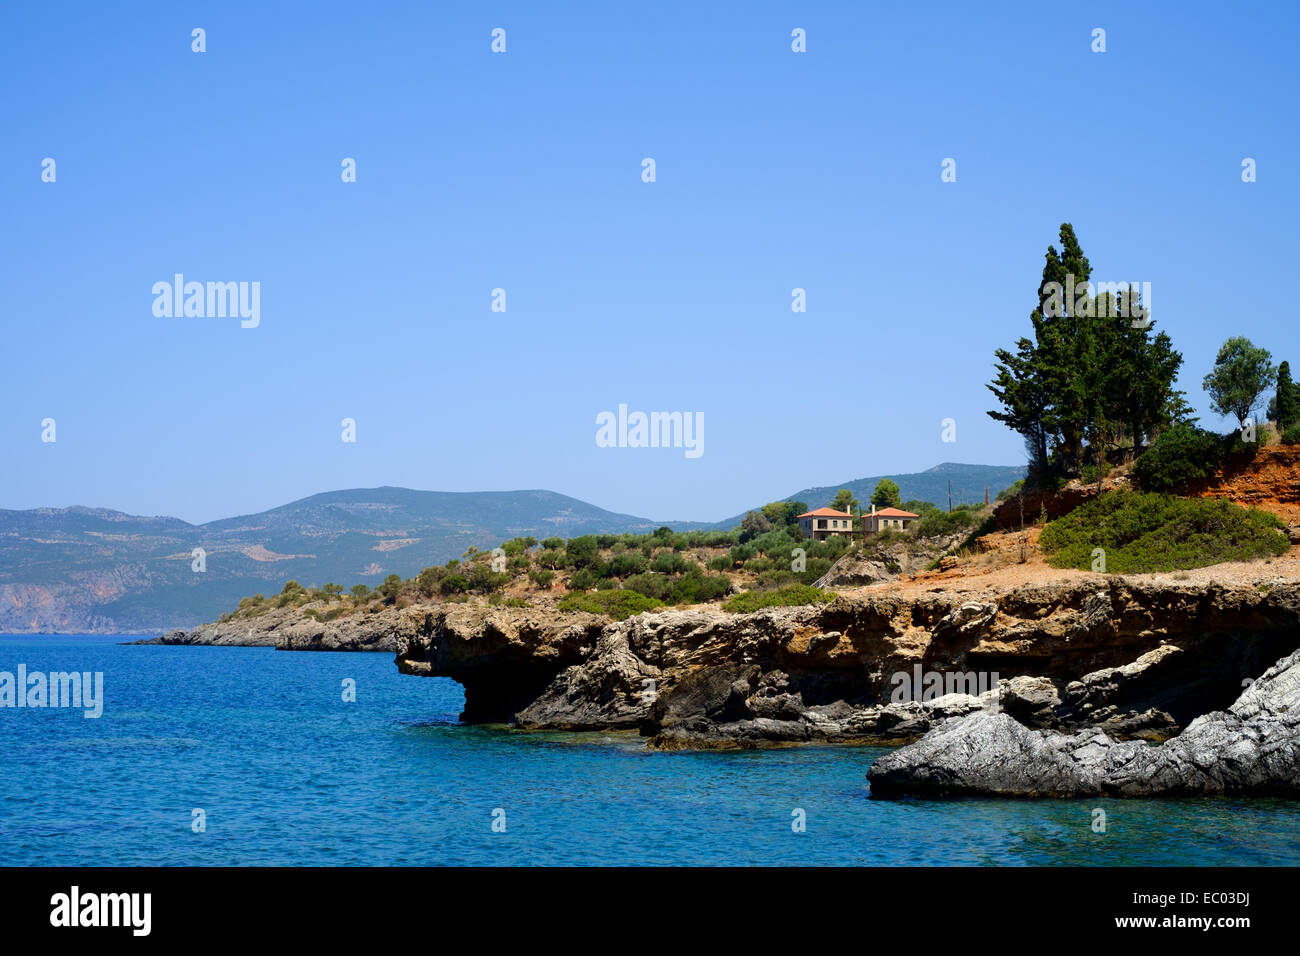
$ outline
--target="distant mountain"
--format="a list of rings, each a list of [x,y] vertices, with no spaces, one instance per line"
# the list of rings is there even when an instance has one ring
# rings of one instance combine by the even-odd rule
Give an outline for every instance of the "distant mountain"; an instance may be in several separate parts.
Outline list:
[[[321,493],[265,512],[195,525],[172,517],[140,517],[95,507],[0,512],[0,633],[155,632],[207,622],[234,607],[243,595],[277,593],[290,578],[304,585],[376,583],[393,572],[406,577],[461,555],[471,546],[487,550],[514,536],[574,536],[591,533],[647,532],[666,524],[675,529],[736,527],[742,515],[714,524],[652,520],[611,512],[551,491],[447,493],[385,487]],[[1024,468],[945,464],[919,474],[889,476],[899,484],[902,496],[946,503],[947,480],[970,501],[981,500],[986,483],[994,493],[1023,476]],[[814,507],[828,503],[840,487],[850,488],[865,503],[879,478],[867,478],[790,495]],[[206,571],[191,570],[195,548],[205,551]]]
[[[948,484],[951,480],[952,504],[983,502],[985,487],[989,489],[990,499],[1025,476],[1026,466],[998,466],[952,463],[943,463],[920,473],[885,475],[850,480],[838,484],[805,489],[779,500],[804,501],[810,509],[828,505],[841,488],[849,489],[859,501],[862,507],[869,510],[869,499],[879,481],[887,477],[899,485],[901,500],[919,499],[947,508]],[[718,523],[713,527],[729,529],[736,526],[744,516],[744,512]],[[755,510],[767,502],[760,502],[752,506]]]
[[[170,517],[139,517],[105,509],[79,507],[0,512],[0,632],[143,632],[199,624],[232,608],[245,594],[278,592],[288,578],[306,585],[376,583],[392,572],[406,576],[463,554],[468,547],[491,548],[516,535],[539,537],[650,531],[663,523],[607,511],[567,496],[547,491],[447,493],[384,487],[323,493],[260,513],[195,525]],[[191,568],[195,547],[206,551],[206,572],[197,574]],[[700,527],[676,521],[674,527]]]

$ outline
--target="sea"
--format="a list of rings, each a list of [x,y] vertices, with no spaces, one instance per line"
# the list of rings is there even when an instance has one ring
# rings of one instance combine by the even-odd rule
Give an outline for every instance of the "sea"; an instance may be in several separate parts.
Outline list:
[[[1058,800],[874,798],[866,772],[883,750],[857,747],[808,747],[729,752],[654,752],[634,733],[531,732],[459,724],[463,692],[453,680],[400,675],[388,653],[279,652],[272,649],[122,645],[123,637],[0,635],[0,674],[70,672],[102,675],[101,714],[87,718],[87,708],[0,706],[0,864],[11,866],[551,865],[1142,866],[1300,865],[1300,803],[1267,799]]]

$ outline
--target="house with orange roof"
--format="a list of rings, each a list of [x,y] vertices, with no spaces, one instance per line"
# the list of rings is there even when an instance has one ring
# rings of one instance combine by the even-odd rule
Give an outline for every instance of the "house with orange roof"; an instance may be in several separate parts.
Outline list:
[[[819,541],[838,535],[852,536],[854,528],[854,517],[851,513],[843,512],[828,507],[824,507],[810,511],[798,516],[799,525],[806,536]]]
[[[877,533],[885,529],[906,530],[921,516],[897,508],[889,507],[878,509],[873,503],[871,513],[862,515],[863,530],[868,533]]]

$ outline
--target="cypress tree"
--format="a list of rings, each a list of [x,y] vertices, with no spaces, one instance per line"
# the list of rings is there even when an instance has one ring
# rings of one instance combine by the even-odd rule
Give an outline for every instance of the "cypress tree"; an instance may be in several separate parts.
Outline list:
[[[1088,444],[1101,469],[1105,469],[1107,448],[1131,441],[1134,452],[1163,428],[1186,417],[1190,410],[1174,383],[1183,360],[1164,332],[1152,336],[1150,320],[1134,328],[1131,308],[1119,308],[1109,292],[1094,298],[1087,294],[1092,269],[1069,222],[1060,226],[1061,251],[1048,245],[1036,307],[1030,317],[1035,337],[1019,339],[1014,352],[997,348],[994,381],[987,386],[1003,407],[987,413],[1021,434],[1025,440],[1032,477],[1036,477],[1055,465],[1072,474],[1081,473]]]
[[[1291,426],[1300,421],[1300,387],[1292,379],[1289,362],[1283,360],[1278,369],[1276,404],[1276,419],[1279,431],[1284,432]]]

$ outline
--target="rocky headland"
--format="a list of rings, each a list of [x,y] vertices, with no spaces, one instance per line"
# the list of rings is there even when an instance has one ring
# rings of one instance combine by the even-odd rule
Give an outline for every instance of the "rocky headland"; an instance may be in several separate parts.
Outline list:
[[[872,589],[818,606],[770,609],[740,616],[709,608],[644,614],[616,623],[511,610],[452,606],[421,614],[399,630],[396,664],[404,673],[450,677],[465,686],[467,722],[509,722],[528,729],[636,729],[656,748],[751,747],[797,743],[898,744],[916,740],[950,718],[995,710],[1027,727],[1056,730],[1096,727],[1117,738],[1160,740],[1173,736],[1202,714],[1231,705],[1244,683],[1300,644],[1300,585],[1295,581],[1224,586],[1095,577],[971,594],[946,590]],[[952,693],[899,695],[900,675],[938,674]]]
[[[1016,579],[1014,568],[980,577],[927,576],[852,590],[825,604],[734,614],[715,606],[652,611],[616,623],[596,614],[463,603],[416,605],[318,623],[291,608],[165,635],[155,643],[265,646],[288,650],[369,650],[394,653],[402,673],[457,680],[465,691],[464,721],[539,729],[640,731],[655,748],[731,748],[813,743],[906,744],[947,721],[978,713],[1034,730],[1096,729],[1115,739],[1170,739],[1202,715],[1231,706],[1248,680],[1300,646],[1300,584],[1287,563],[1221,566],[1218,584],[1203,573],[1125,577],[1066,572],[1052,580]],[[920,675],[936,675],[938,690],[921,694]]]
[[[151,643],[260,646],[282,650],[391,652],[403,674],[454,679],[465,689],[464,722],[509,724],[523,730],[638,731],[654,749],[732,749],[817,744],[854,744],[901,747],[874,763],[869,776],[875,796],[915,793],[1056,796],[1295,792],[1300,764],[1300,554],[1160,574],[1110,575],[1048,567],[1037,550],[1037,528],[986,535],[955,558],[908,541],[844,556],[816,583],[836,595],[827,603],[732,613],[717,604],[651,610],[617,622],[597,613],[559,609],[557,600],[534,594],[527,601],[441,600],[369,608],[328,618],[329,606],[280,606],[165,635]]]

